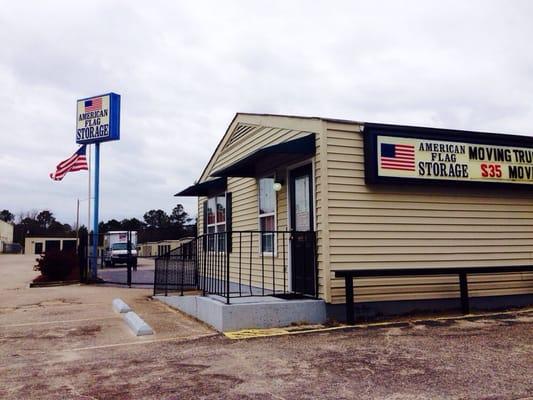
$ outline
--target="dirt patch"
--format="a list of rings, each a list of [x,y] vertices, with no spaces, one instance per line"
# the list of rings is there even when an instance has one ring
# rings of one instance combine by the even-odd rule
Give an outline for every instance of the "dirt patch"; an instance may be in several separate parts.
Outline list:
[[[49,329],[42,329],[38,332],[31,330],[26,330],[10,333],[4,333],[0,334],[0,340],[6,341],[11,340],[19,340],[23,339],[34,340],[49,340],[72,337],[77,337],[94,336],[102,330],[101,325],[88,325],[90,326],[72,327],[56,327]]]
[[[26,304],[22,304],[15,307],[10,307],[0,308],[0,312],[4,311],[23,310],[35,309],[37,308],[54,307],[68,305],[83,304],[80,301],[72,299],[59,298],[57,299],[48,300],[34,303]]]
[[[46,357],[46,375],[41,368],[32,369],[32,375],[24,374],[25,359],[18,360],[17,368],[6,370],[8,374],[1,378],[18,388],[4,398],[53,398],[58,395],[67,398],[94,397],[100,399],[129,398],[158,399],[375,399],[406,399],[421,398],[442,399],[527,398],[533,391],[529,378],[533,372],[531,346],[533,335],[530,324],[518,324],[510,328],[500,325],[501,319],[484,321],[453,321],[447,326],[432,326],[409,324],[275,337],[242,341],[236,341],[217,336],[190,341],[156,343],[111,349],[100,349],[77,353],[77,359]],[[470,330],[478,325],[480,334],[472,337]]]
[[[102,329],[100,325],[92,325],[90,326],[78,327],[68,330],[66,336],[94,336],[102,330]]]
[[[416,325],[420,325],[428,327],[447,327],[453,324],[454,322],[453,320],[449,319],[444,319],[442,320],[434,320],[416,321]]]

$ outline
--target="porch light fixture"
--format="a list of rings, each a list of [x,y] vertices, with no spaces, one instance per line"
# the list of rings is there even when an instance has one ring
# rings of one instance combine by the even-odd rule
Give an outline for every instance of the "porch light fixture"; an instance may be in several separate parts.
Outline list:
[[[279,192],[282,188],[282,182],[274,182],[273,187],[274,191]]]

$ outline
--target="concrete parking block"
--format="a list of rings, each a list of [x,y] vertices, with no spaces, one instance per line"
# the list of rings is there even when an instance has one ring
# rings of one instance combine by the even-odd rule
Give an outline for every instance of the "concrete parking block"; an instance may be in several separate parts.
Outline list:
[[[131,311],[124,314],[124,319],[127,324],[136,336],[152,335],[154,333],[151,327],[133,311]]]
[[[115,298],[112,302],[112,306],[114,310],[118,313],[126,313],[132,311],[132,310],[123,300],[119,298]]]

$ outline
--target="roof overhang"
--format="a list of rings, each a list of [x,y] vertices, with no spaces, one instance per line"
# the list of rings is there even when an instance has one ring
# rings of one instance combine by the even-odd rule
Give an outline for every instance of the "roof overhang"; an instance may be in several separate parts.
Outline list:
[[[208,180],[204,182],[198,183],[187,188],[174,195],[177,196],[195,196],[193,197],[202,196],[207,196],[220,193],[226,191],[227,185],[227,180],[225,177]]]
[[[266,147],[260,149],[224,168],[213,172],[210,176],[223,177],[257,177],[262,173],[290,163],[294,163],[315,155],[316,150],[315,139],[315,133],[306,136]]]

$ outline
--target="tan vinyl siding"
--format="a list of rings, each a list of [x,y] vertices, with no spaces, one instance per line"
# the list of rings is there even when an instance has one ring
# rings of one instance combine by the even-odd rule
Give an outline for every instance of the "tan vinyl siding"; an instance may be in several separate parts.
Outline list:
[[[215,171],[231,164],[241,159],[247,155],[252,153],[258,149],[304,136],[310,133],[297,130],[293,130],[278,128],[271,128],[265,127],[262,129],[256,130],[252,133],[247,135],[222,151],[213,164],[212,170]]]
[[[237,115],[227,132],[219,147],[202,176],[202,180],[206,179],[210,173],[229,165],[264,147],[283,142],[315,133],[318,150],[322,123],[317,119],[304,119],[267,116]],[[239,272],[237,266],[239,262],[238,239],[238,231],[259,231],[258,187],[256,178],[228,178],[228,192],[232,192],[232,214],[233,248],[230,260],[231,281],[239,282]],[[279,288],[288,283],[289,277],[289,246],[287,233],[285,245],[286,256],[285,263],[282,257],[283,251],[282,235],[277,236],[277,254],[273,257],[268,255],[264,256],[264,272],[267,282],[271,282],[275,273],[275,286]],[[287,179],[287,168],[281,168],[276,171],[276,177],[284,181],[283,189],[277,193],[276,210],[276,231],[288,230]],[[252,285],[260,286],[262,277],[263,269],[261,254],[259,250],[259,235],[255,233],[252,244],[252,268],[251,279]],[[244,235],[242,245],[241,262],[242,268],[240,278],[243,283],[248,284],[250,280],[249,236]],[[246,124],[255,125],[254,129],[243,135],[233,142],[229,143],[229,138],[238,124]],[[198,231],[201,235],[203,228],[203,202],[206,198],[199,198],[198,209]],[[324,278],[330,274],[321,270],[319,291],[324,297]],[[320,158],[318,154],[313,160],[315,167],[315,177],[320,176]],[[321,214],[319,210],[315,216],[319,227]],[[319,243],[319,261],[321,257],[321,242]],[[320,241],[320,233],[316,234]],[[270,284],[266,287],[272,288]]]
[[[246,231],[259,231],[258,206],[257,202],[258,194],[258,187],[256,179],[250,178],[230,178],[228,184],[228,191],[232,192],[233,204],[232,208],[233,232]],[[288,280],[286,262],[284,271],[282,253],[282,237],[277,237],[277,249],[278,253],[274,258],[266,254],[262,261],[259,246],[259,234],[252,234],[251,251],[252,255],[251,282],[253,286],[259,287],[262,283],[263,267],[266,282],[270,283],[274,274],[276,279],[275,284],[278,289]],[[233,250],[231,254],[230,263],[231,280],[235,282],[239,281],[239,272],[237,268],[240,253],[242,268],[240,278],[244,284],[250,284],[250,234],[243,234],[240,238],[237,233],[233,233]],[[276,230],[287,230],[286,189],[285,185],[277,195]],[[238,251],[239,239],[242,239],[242,250]],[[268,283],[267,288],[273,288]],[[286,243],[286,251],[289,245]],[[287,234],[287,241],[290,236]]]
[[[330,271],[359,268],[447,266],[476,266],[521,265],[530,264],[533,250],[533,199],[530,193],[514,189],[460,189],[456,187],[399,186],[387,185],[371,187],[364,183],[364,164],[363,135],[358,124],[338,123],[329,122],[327,126],[327,168]],[[454,276],[439,277],[369,278],[356,280],[356,301],[405,300],[412,299],[455,298],[459,296],[458,278]],[[517,273],[513,274],[498,274],[469,277],[471,296],[524,294],[533,292],[533,273]],[[331,296],[325,300],[335,303],[344,303],[344,283],[331,274]]]
[[[201,235],[205,233],[203,230],[204,230],[204,223],[203,225],[204,216],[203,203],[208,199],[205,197],[198,197],[198,203],[197,224],[197,235]]]

